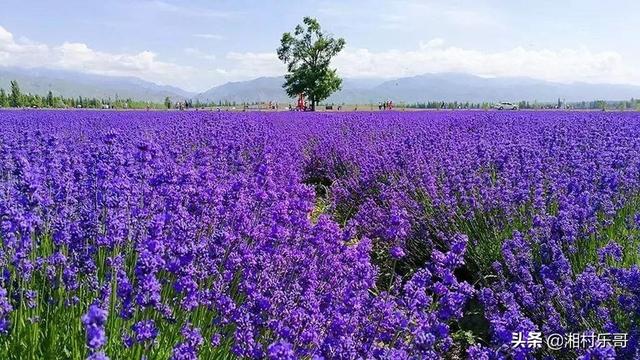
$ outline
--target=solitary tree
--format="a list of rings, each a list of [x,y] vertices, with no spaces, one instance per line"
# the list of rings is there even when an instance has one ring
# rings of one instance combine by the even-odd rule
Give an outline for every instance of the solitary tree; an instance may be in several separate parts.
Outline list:
[[[10,106],[13,107],[20,107],[22,104],[22,97],[18,84],[16,80],[12,80],[10,83],[11,90],[10,99],[9,97]]]
[[[336,69],[329,68],[331,59],[345,47],[345,40],[341,38],[335,39],[330,35],[322,32],[320,25],[316,19],[309,17],[305,17],[302,24],[296,26],[293,33],[284,33],[281,39],[281,45],[277,50],[278,58],[286,64],[288,72],[285,76],[285,82],[283,86],[289,96],[294,97],[299,94],[305,94],[311,102],[311,109],[314,110],[317,103],[327,98],[334,92],[341,89],[342,80],[336,75]]]
[[[167,96],[164,101],[164,103],[167,109],[171,109],[171,105],[172,105],[170,97]]]

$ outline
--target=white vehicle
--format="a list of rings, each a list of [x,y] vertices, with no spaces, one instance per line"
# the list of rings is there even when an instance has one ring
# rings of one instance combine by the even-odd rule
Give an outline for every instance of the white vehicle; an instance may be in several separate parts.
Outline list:
[[[512,103],[508,102],[501,102],[494,105],[494,108],[498,110],[517,110],[519,109],[517,104]]]

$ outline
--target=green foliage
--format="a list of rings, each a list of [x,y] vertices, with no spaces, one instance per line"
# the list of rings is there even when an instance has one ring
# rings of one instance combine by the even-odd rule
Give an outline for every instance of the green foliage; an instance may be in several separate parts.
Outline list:
[[[5,90],[0,88],[0,107],[20,107],[73,108],[79,107],[84,108],[102,108],[105,106],[111,109],[143,109],[147,108],[160,109],[164,108],[165,104],[156,103],[129,99],[117,99],[114,101],[110,99],[102,99],[82,97],[74,98],[67,98],[60,96],[55,96],[50,89],[45,97],[35,94],[25,94],[21,92],[18,82],[14,80],[12,82],[9,95]]]
[[[640,195],[629,196],[628,204],[618,211],[610,222],[603,223],[598,224],[598,227],[587,236],[580,238],[576,240],[576,251],[571,254],[569,258],[573,269],[575,273],[580,273],[589,265],[597,264],[599,260],[598,255],[598,250],[610,243],[617,243],[623,249],[621,262],[616,262],[610,259],[606,261],[619,267],[626,268],[640,264],[640,255],[637,250],[640,245],[640,232],[635,226],[631,226],[634,221],[634,217],[640,210]]]
[[[336,70],[330,68],[330,60],[345,47],[345,40],[341,38],[336,39],[322,31],[320,25],[316,19],[309,17],[304,17],[303,24],[297,25],[293,33],[284,33],[281,39],[281,45],[277,50],[278,58],[284,62],[287,66],[288,73],[285,77],[285,82],[283,86],[289,96],[294,97],[299,94],[305,94],[310,100],[313,111],[317,103],[327,98],[334,92],[341,89],[342,81],[337,75]]]
[[[453,101],[455,102],[432,101],[425,102],[418,102],[410,104],[405,105],[406,108],[423,109],[482,109],[491,107],[491,103],[481,103],[461,102]]]
[[[31,307],[25,299],[18,300],[10,318],[12,326],[10,335],[0,335],[0,359],[16,360],[25,359],[82,359],[89,355],[85,344],[86,331],[81,322],[81,318],[91,304],[99,294],[98,290],[87,285],[86,281],[76,290],[66,289],[62,287],[52,287],[48,279],[37,271],[28,283],[18,278],[13,268],[11,281],[7,290],[12,291],[12,286],[37,290],[36,300]],[[157,311],[149,309],[135,311],[131,319],[123,319],[119,314],[118,302],[115,297],[115,290],[118,285],[116,276],[110,276],[107,259],[121,253],[126,260],[125,269],[130,278],[134,278],[135,258],[133,247],[115,248],[109,252],[104,249],[98,251],[96,264],[99,284],[110,283],[113,290],[111,297],[107,321],[105,326],[107,341],[103,349],[113,359],[141,359],[144,354],[147,359],[168,359],[174,346],[182,340],[180,332],[183,323],[189,323],[201,329],[204,339],[210,339],[214,332],[226,334],[231,332],[231,327],[211,326],[215,313],[203,306],[191,311],[184,310],[180,305],[181,296],[174,289],[171,281],[164,284],[162,290],[162,298],[173,299],[169,303],[173,310],[175,321],[165,321]],[[132,334],[131,327],[135,322],[153,319],[159,328],[158,336],[153,344],[135,344],[131,347],[125,348],[122,341],[123,334]],[[54,248],[51,234],[32,234],[32,242],[39,244],[30,259],[50,257]],[[230,342],[226,342],[217,347],[202,346],[199,353],[201,359],[233,359]],[[55,275],[58,283],[62,283],[63,272],[59,270]],[[66,254],[67,249],[62,248],[62,253]],[[87,280],[80,276],[79,280]]]
[[[159,103],[129,99],[120,99],[116,96],[115,101],[110,98],[106,99],[90,98],[80,96],[76,98],[66,98],[62,96],[57,96],[50,90],[45,97],[37,94],[25,94],[20,91],[19,84],[15,80],[11,82],[10,94],[0,87],[0,107],[27,107],[50,108],[70,108],[99,109],[103,108],[114,109],[169,109],[173,106],[170,98],[166,97],[163,103]],[[204,102],[188,100],[183,102],[186,108],[216,107],[216,102],[202,103]],[[236,106],[236,102],[220,101],[219,104],[224,104],[224,106]]]
[[[9,101],[11,107],[21,107],[22,105],[22,96],[17,81],[13,80],[12,80],[10,84],[11,90]]]
[[[53,107],[54,104],[53,95],[52,91],[50,90],[47,95],[46,103],[48,107]]]
[[[0,107],[9,107],[9,100],[4,89],[0,89]]]
[[[556,102],[531,102],[524,100],[517,102],[519,109],[571,109],[600,110],[604,109],[617,110],[640,110],[640,99],[633,99],[623,101],[607,101],[601,100],[574,102],[565,102],[560,99]],[[494,103],[486,102],[479,103],[465,102],[461,102],[428,101],[424,102],[418,102],[405,105],[406,108],[425,109],[491,109]]]

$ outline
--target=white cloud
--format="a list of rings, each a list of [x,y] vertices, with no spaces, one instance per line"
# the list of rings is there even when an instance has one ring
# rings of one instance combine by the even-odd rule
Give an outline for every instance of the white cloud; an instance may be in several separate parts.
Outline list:
[[[158,60],[156,54],[150,51],[144,51],[132,54],[119,54],[103,52],[95,50],[82,43],[74,43],[66,42],[57,46],[52,46],[30,42],[22,42],[16,41],[11,33],[0,26],[0,65],[7,66],[15,66],[29,68],[40,67],[78,71],[95,74],[125,76],[133,76],[163,84],[173,84],[189,88],[195,87],[189,82],[198,75],[199,71],[195,68]]]
[[[341,2],[325,1],[319,1],[317,13],[326,18],[330,18],[333,23],[345,28],[368,29],[373,22],[377,28],[395,31],[422,31],[430,27],[456,29],[460,31],[494,30],[507,31],[505,15],[500,7],[489,6],[481,1],[476,1],[463,4],[453,1],[397,0],[395,1],[371,1],[369,6],[362,7],[360,3],[345,1]]]
[[[217,34],[204,33],[201,33],[197,34],[193,34],[193,37],[204,39],[219,40],[223,39],[225,38],[221,35]]]
[[[216,60],[216,55],[203,52],[199,49],[189,47],[184,49],[185,54],[186,54],[190,56],[207,60],[212,61]]]
[[[227,73],[228,76],[236,76],[242,78],[249,78],[263,76],[275,76],[284,74],[286,70],[285,66],[277,57],[276,53],[261,53],[247,52],[243,53],[235,52],[230,52],[226,55],[226,59],[230,61],[230,65],[228,69],[224,69]]]
[[[348,47],[332,62],[341,75],[348,77],[382,77],[389,78],[441,72],[462,72],[485,76],[521,76],[561,82],[577,81],[640,84],[640,71],[633,67],[619,53],[611,51],[593,51],[583,47],[560,49],[528,49],[520,47],[499,51],[485,51],[462,48],[447,44],[444,39],[437,38],[421,43],[413,50],[397,50],[373,51],[368,49]],[[66,42],[60,45],[48,45],[16,38],[12,33],[0,26],[0,66],[37,67],[71,70],[104,75],[133,76],[158,83],[175,85],[190,90],[203,90],[222,82],[253,78],[261,76],[275,76],[285,74],[286,68],[275,53],[243,52],[228,52],[221,60],[196,48],[184,48],[184,52],[192,56],[216,62],[216,66],[210,68],[204,63],[198,67],[160,60],[156,53],[147,50],[135,53],[112,53],[97,50],[79,42]]]
[[[235,14],[234,12],[213,10],[204,8],[195,8],[185,4],[176,5],[166,1],[158,0],[153,0],[140,3],[145,7],[154,10],[168,13],[179,16],[188,17],[220,18],[227,18],[231,17]]]
[[[640,73],[627,65],[620,54],[612,51],[593,52],[586,48],[550,50],[551,49],[531,50],[519,47],[503,51],[489,52],[446,46],[443,39],[437,38],[424,43],[420,43],[417,49],[408,51],[390,50],[377,52],[359,48],[347,48],[334,59],[333,64],[344,77],[381,77],[388,78],[419,75],[427,73],[454,72],[470,73],[482,76],[496,76],[527,77],[560,82],[571,82],[578,81],[608,83],[631,83],[640,84]],[[229,70],[229,74],[274,75],[284,73],[284,67],[277,57],[275,53],[252,53],[230,53],[226,57],[234,61],[234,68]]]
[[[443,39],[435,39],[420,46],[417,50],[407,51],[392,50],[380,52],[373,52],[366,49],[347,49],[335,59],[334,64],[343,75],[353,77],[367,77],[371,76],[386,77],[408,76],[426,73],[449,72],[461,72],[489,76],[521,76],[561,82],[584,81],[591,82],[640,83],[639,74],[625,64],[620,54],[610,51],[593,52],[585,48],[552,50],[529,50],[522,47],[516,47],[506,51],[488,52],[465,49],[453,46],[444,46]]]
[[[434,13],[438,16],[442,16],[443,20],[461,29],[477,29],[486,28],[507,29],[503,24],[499,14],[495,11],[487,12],[485,8],[481,10],[475,9],[473,10],[457,8],[448,8],[446,9],[441,9],[439,13]]]
[[[441,47],[445,44],[445,40],[441,38],[435,38],[430,40],[425,43],[420,41],[419,48],[422,50],[436,48]]]
[[[13,35],[5,29],[2,27],[0,27],[0,46],[4,44],[11,43],[13,42]]]

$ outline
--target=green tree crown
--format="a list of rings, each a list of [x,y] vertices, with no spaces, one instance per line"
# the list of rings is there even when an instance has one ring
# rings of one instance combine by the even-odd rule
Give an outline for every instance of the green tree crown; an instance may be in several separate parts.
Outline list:
[[[281,45],[277,50],[278,58],[286,64],[288,73],[285,77],[285,82],[283,86],[289,96],[294,97],[299,94],[305,94],[311,102],[312,111],[317,103],[327,98],[334,92],[341,89],[342,80],[337,75],[336,69],[330,69],[331,59],[345,47],[345,40],[341,38],[337,39],[323,32],[319,23],[315,18],[305,17],[302,24],[296,26],[293,33],[284,33],[281,39]]]
[[[9,98],[10,106],[13,107],[20,107],[23,105],[22,102],[22,97],[20,89],[16,80],[12,80],[10,83],[11,93]]]

